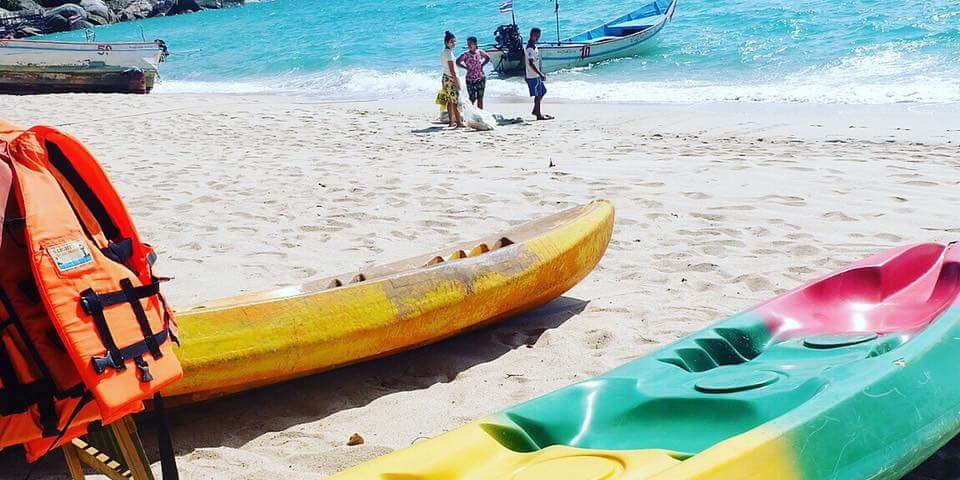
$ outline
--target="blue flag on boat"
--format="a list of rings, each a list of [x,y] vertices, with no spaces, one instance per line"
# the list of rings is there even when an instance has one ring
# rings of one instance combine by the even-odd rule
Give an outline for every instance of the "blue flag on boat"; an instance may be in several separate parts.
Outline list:
[[[513,0],[509,0],[500,3],[499,8],[500,13],[509,13],[513,11]]]

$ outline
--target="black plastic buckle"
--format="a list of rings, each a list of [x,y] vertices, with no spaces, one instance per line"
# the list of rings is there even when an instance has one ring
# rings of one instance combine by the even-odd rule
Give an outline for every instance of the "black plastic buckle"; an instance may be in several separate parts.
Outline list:
[[[118,371],[124,371],[126,368],[122,354],[118,351],[108,351],[106,356],[96,356],[92,358],[94,370],[98,374],[103,374],[107,368],[112,368]]]
[[[137,368],[140,373],[140,381],[143,383],[148,383],[154,380],[149,369],[148,363],[141,357],[135,357],[134,361]]]
[[[99,299],[99,296],[91,289],[81,292],[80,304],[85,314],[93,316],[103,311],[103,307],[102,303]]]

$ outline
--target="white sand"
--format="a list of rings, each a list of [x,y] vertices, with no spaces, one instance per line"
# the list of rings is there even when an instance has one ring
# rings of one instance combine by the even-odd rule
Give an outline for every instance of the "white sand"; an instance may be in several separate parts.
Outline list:
[[[297,97],[212,95],[3,97],[4,117],[23,124],[66,124],[106,165],[148,241],[160,249],[162,272],[178,277],[166,290],[176,306],[277,286],[393,260],[465,240],[596,198],[611,198],[619,210],[614,238],[600,267],[563,299],[504,324],[412,352],[175,412],[174,429],[183,479],[228,479],[321,478],[366,459],[443,432],[494,411],[600,373],[792,287],[888,246],[917,241],[951,241],[959,236],[960,109],[953,106],[648,105],[546,104],[558,120],[503,128],[492,132],[447,131],[431,122],[437,112],[429,102],[323,103]],[[21,478],[23,469],[15,453],[0,453],[0,478]],[[527,104],[490,102],[489,108],[514,116],[528,112]],[[41,466],[39,478],[55,478],[62,461],[55,455]],[[355,431],[367,439],[363,446],[349,447],[344,444]]]

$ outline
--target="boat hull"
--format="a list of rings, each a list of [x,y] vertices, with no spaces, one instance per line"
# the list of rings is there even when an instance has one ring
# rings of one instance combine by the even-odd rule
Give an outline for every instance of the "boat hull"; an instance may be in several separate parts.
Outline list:
[[[126,93],[147,94],[153,89],[156,77],[156,71],[151,69],[146,70],[138,68],[102,66],[8,66],[0,65],[0,94],[26,95],[31,94],[66,93]]]
[[[380,478],[442,479],[447,478],[538,480],[558,479],[815,479],[899,479],[960,431],[960,384],[954,375],[960,356],[960,246],[921,244],[882,253],[826,278],[754,308],[603,375],[495,414],[452,432],[380,458],[333,477],[337,480]]]
[[[597,265],[611,237],[614,207],[607,201],[597,201],[477,242],[364,271],[361,277],[339,276],[302,286],[232,298],[177,312],[182,341],[177,353],[184,370],[184,378],[164,393],[176,403],[194,402],[314,373],[424,345],[480,327],[547,303],[578,283]]]

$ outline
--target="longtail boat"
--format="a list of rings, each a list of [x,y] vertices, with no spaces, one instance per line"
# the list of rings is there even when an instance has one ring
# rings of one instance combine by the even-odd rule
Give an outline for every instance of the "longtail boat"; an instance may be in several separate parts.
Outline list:
[[[165,59],[167,48],[163,41],[136,43],[96,43],[0,39],[0,94],[78,93],[149,93],[153,88],[158,72],[158,65]]]
[[[560,390],[474,422],[462,428],[371,461],[335,476],[335,480],[372,479],[509,479],[516,480],[657,479],[899,479],[960,431],[960,383],[956,374],[960,352],[960,245],[927,243],[888,250],[726,320],[596,378]]]
[[[652,44],[651,40],[658,34],[672,17],[676,8],[677,0],[656,0],[633,11],[597,27],[579,34],[552,42],[541,41],[538,47],[541,53],[542,67],[545,72],[588,65],[605,60],[636,55]],[[504,76],[521,75],[525,72],[523,42],[516,25],[504,25],[495,33],[498,43],[482,47],[490,56],[494,72]]]

